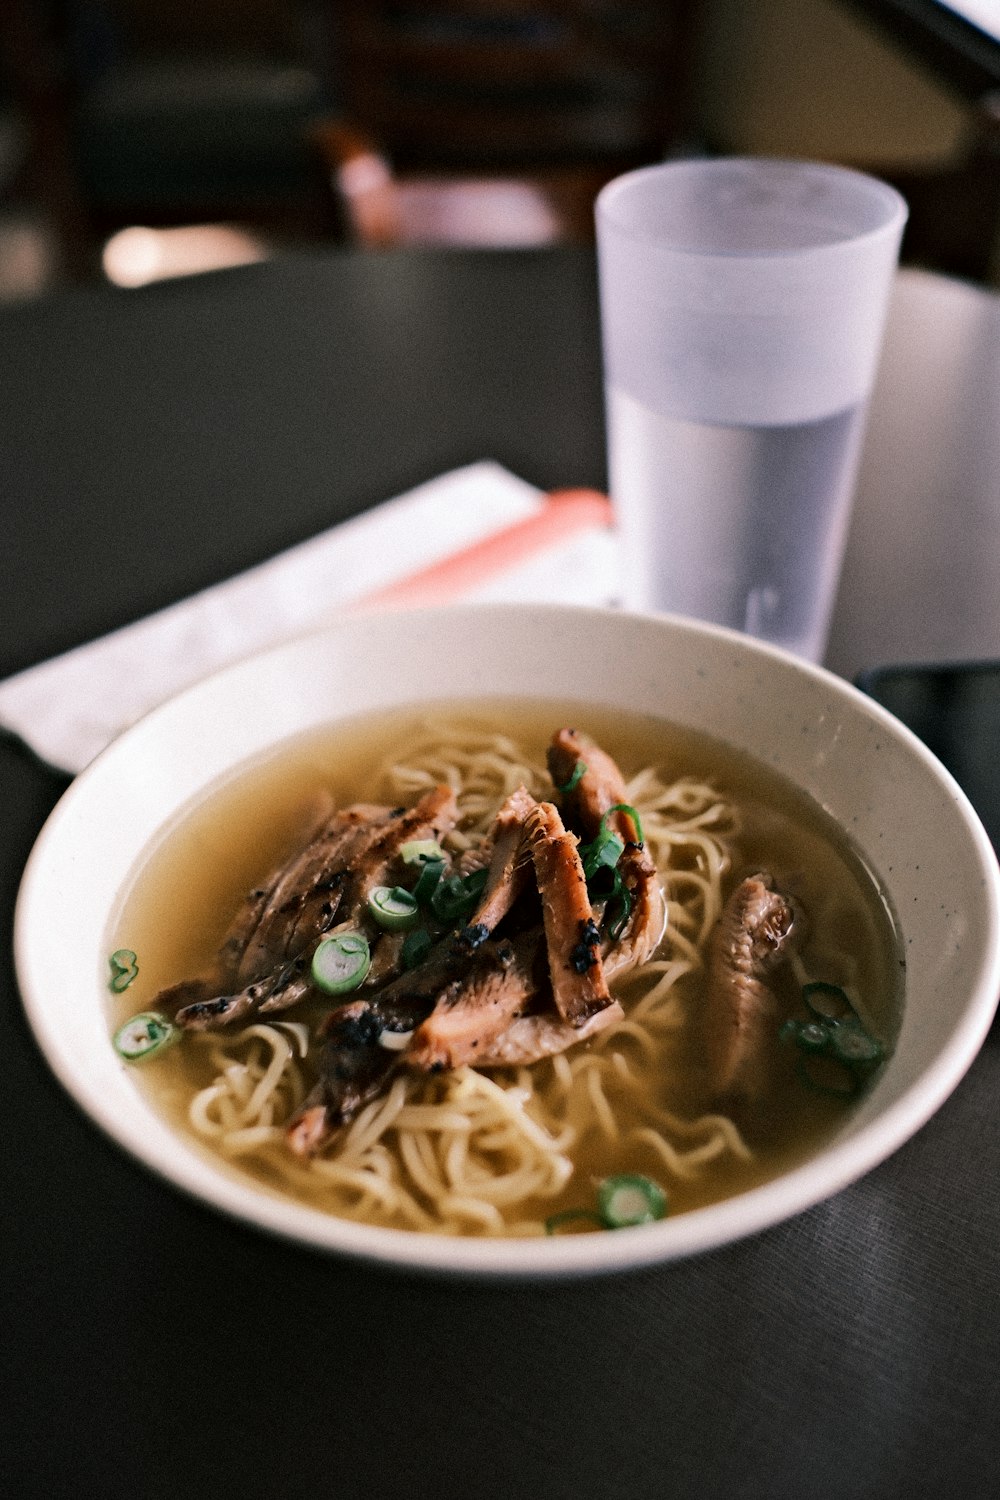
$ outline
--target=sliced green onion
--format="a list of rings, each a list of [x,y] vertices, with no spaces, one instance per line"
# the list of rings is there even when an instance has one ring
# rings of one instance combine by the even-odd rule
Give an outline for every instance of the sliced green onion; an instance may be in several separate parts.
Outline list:
[[[837,1023],[857,1019],[857,1014],[845,992],[840,986],[822,981],[816,981],[805,984],[802,989],[802,997],[807,1009],[820,1021]]]
[[[408,933],[403,942],[401,952],[401,961],[404,969],[409,970],[419,966],[427,955],[432,945],[432,937],[426,928],[418,928]]]
[[[111,954],[109,960],[111,975],[109,986],[113,992],[120,993],[127,989],[138,975],[137,957],[134,951],[122,948]]]
[[[832,1055],[847,1066],[856,1069],[865,1069],[873,1066],[884,1059],[884,1050],[881,1044],[858,1023],[846,1022],[835,1026],[831,1029],[830,1048]]]
[[[321,940],[313,955],[311,969],[312,982],[320,989],[329,994],[340,994],[352,991],[362,983],[370,968],[371,956],[368,942],[362,933],[355,932],[343,932]]]
[[[622,879],[617,868],[614,873],[614,887],[611,899],[612,904],[617,902],[620,910],[609,924],[608,931],[609,935],[613,941],[617,941],[622,934],[627,924],[634,905],[634,897]]]
[[[400,853],[405,864],[423,864],[430,860],[445,860],[444,852],[438,842],[432,839],[410,840],[401,846]]]
[[[790,1020],[784,1024],[779,1033],[780,1040],[794,1042],[803,1052],[816,1053],[825,1052],[831,1045],[831,1028],[824,1023],[817,1021],[808,1021]]]
[[[615,1229],[650,1223],[663,1218],[667,1210],[666,1196],[658,1184],[648,1177],[637,1175],[623,1175],[608,1178],[601,1182],[598,1189],[598,1209],[601,1220],[608,1228]]]
[[[588,770],[586,762],[578,758],[567,782],[563,784],[556,784],[556,789],[559,793],[568,794],[574,790]]]
[[[424,863],[419,877],[412,891],[412,895],[419,905],[427,905],[431,899],[445,868],[445,862],[443,858],[429,858]]]
[[[609,807],[601,821],[599,834],[605,831],[609,817],[613,812],[620,811],[626,813],[635,825],[637,841],[641,844],[643,840],[642,824],[638,813],[633,805],[625,803],[616,803]]]
[[[585,1225],[590,1228],[604,1229],[606,1225],[597,1213],[591,1210],[583,1208],[571,1208],[555,1214],[546,1219],[544,1225],[546,1234],[552,1236],[567,1230],[574,1224]]]
[[[472,909],[486,882],[488,871],[484,868],[474,872],[467,877],[453,876],[441,879],[434,889],[430,904],[435,915],[443,921],[450,922],[468,914]]]
[[[367,907],[370,914],[381,927],[390,931],[403,931],[415,926],[419,918],[419,905],[413,894],[401,887],[376,886],[372,890],[368,898]]]
[[[885,1057],[885,1050],[881,1042],[867,1031],[846,993],[840,986],[823,981],[814,981],[803,986],[802,997],[811,1019],[786,1021],[779,1031],[779,1040],[794,1042],[802,1054],[796,1067],[801,1079],[816,1091],[847,1097],[855,1093],[863,1080]]]
[[[179,1031],[168,1018],[158,1012],[148,1011],[133,1016],[114,1032],[113,1044],[119,1055],[127,1061],[142,1061],[163,1050],[179,1036]]]
[[[602,827],[594,841],[585,847],[581,852],[584,875],[589,883],[602,869],[615,869],[625,848],[625,841],[617,834]]]

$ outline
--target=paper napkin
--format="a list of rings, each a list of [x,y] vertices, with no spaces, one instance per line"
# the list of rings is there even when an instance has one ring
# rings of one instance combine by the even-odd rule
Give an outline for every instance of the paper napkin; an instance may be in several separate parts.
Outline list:
[[[398,608],[466,600],[613,604],[618,594],[617,548],[607,503],[591,492],[570,491],[550,498],[494,462],[482,461],[445,474],[298,545],[257,566],[112,633],[0,682],[0,727],[18,736],[42,759],[72,774],[80,770],[123,729],[161,702],[216,669],[329,622],[345,610]]]

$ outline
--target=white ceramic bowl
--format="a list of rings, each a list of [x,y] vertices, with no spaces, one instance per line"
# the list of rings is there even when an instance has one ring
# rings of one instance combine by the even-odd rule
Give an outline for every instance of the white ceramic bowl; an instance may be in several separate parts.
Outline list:
[[[124,734],[73,783],[47,822],[27,865],[17,907],[15,941],[18,977],[29,1020],[50,1065],[77,1102],[116,1142],[175,1185],[252,1224],[310,1245],[401,1266],[497,1276],[600,1272],[667,1260],[729,1242],[795,1214],[851,1183],[907,1140],[944,1101],[971,1063],[988,1029],[1000,990],[1000,880],[993,851],[978,819],[952,778],[907,730],[862,694],[829,674],[731,632],[675,619],[563,608],[500,606],[356,618],[222,672],[174,699]],[[370,710],[495,693],[588,701],[652,713],[739,746],[793,780],[842,823],[887,890],[901,924],[908,973],[902,1029],[892,1058],[837,1138],[803,1166],[736,1198],[640,1228],[605,1234],[530,1240],[467,1239],[393,1231],[340,1220],[247,1187],[192,1148],[159,1117],[110,1045],[106,982],[106,924],[129,875],[168,821],[227,771],[303,730]]]

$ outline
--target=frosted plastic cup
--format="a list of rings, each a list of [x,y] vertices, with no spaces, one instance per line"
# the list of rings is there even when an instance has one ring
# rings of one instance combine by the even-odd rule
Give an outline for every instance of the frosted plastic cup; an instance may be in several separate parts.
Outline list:
[[[859,172],[817,163],[737,158],[678,162],[634,171],[611,182],[598,196],[596,211],[611,494],[622,536],[625,602],[633,607],[676,612],[734,627],[818,661],[823,655],[843,555],[861,443],[907,209],[896,190]]]

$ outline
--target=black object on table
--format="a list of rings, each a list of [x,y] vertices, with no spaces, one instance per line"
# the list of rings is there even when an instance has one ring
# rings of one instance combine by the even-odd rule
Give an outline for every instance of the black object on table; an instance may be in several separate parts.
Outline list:
[[[951,1100],[907,1146],[856,1185],[797,1219],[719,1252],[622,1277],[556,1284],[492,1285],[405,1276],[304,1251],[221,1217],[149,1175],[105,1140],[55,1084],[31,1039],[5,956],[0,1003],[3,1404],[0,1491],[21,1500],[84,1494],[177,1500],[220,1491],[270,1497],[438,1496],[646,1497],[972,1497],[993,1494],[1000,1457],[996,1412],[1000,1390],[1000,1055],[991,1040]],[[586,252],[432,253],[293,261],[127,293],[91,290],[0,314],[0,478],[5,494],[0,673],[4,675],[168,602],[462,461],[491,456],[539,486],[604,482],[595,277]],[[0,872],[8,929],[21,866],[63,782],[9,743],[2,743]]]

